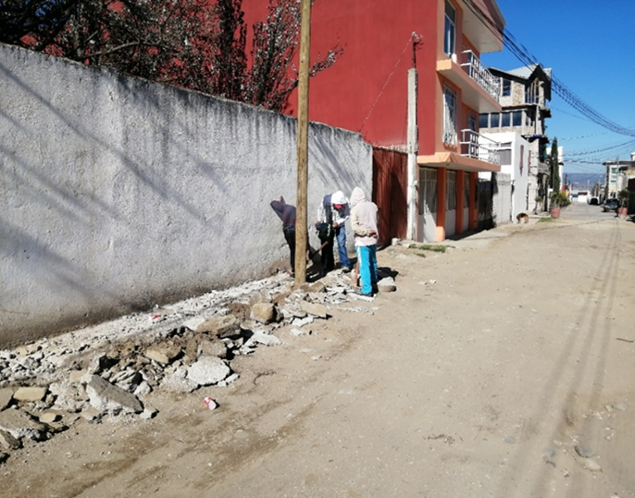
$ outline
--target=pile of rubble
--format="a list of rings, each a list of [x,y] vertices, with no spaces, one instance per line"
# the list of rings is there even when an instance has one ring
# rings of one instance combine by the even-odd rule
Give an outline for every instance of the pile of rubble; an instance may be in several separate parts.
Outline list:
[[[144,397],[158,389],[185,394],[208,385],[226,386],[240,378],[232,369],[232,358],[253,353],[259,345],[272,346],[282,343],[274,333],[280,326],[288,326],[292,335],[310,334],[310,323],[328,318],[330,307],[348,303],[351,298],[368,299],[353,292],[350,278],[340,272],[332,272],[327,278],[295,290],[291,281],[283,275],[247,284],[224,291],[217,291],[167,307],[155,308],[151,314],[135,314],[104,324],[0,352],[0,463],[8,458],[7,452],[21,448],[24,437],[41,442],[66,429],[81,418],[94,422],[129,414],[137,414],[142,418],[153,418],[158,412],[144,403]],[[395,290],[394,281],[389,277],[379,284],[380,291]]]

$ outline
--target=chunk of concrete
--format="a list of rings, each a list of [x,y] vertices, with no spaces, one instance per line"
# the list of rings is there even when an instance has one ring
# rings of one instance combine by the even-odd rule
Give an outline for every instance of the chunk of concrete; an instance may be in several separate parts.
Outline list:
[[[248,340],[243,347],[250,348],[255,344],[261,344],[267,346],[275,346],[283,343],[275,336],[270,334],[266,334],[261,332],[255,332]]]
[[[12,450],[18,449],[22,447],[21,441],[8,432],[4,430],[0,429],[0,448]]]
[[[305,301],[301,301],[300,305],[303,311],[310,315],[320,318],[324,319],[328,318],[327,309],[325,305],[312,303]]]
[[[268,303],[257,303],[252,307],[251,314],[252,319],[264,324],[267,324],[275,321],[277,314],[275,305]]]
[[[218,336],[235,331],[239,328],[239,320],[232,314],[224,316],[215,316],[205,321],[194,330],[198,333],[208,333],[214,336]]]
[[[41,401],[45,397],[47,392],[47,388],[43,387],[22,387],[17,389],[13,396],[14,400],[23,401],[34,402]]]
[[[230,373],[230,369],[223,360],[217,357],[202,357],[190,366],[187,371],[187,378],[199,385],[205,386],[215,384],[225,379]]]
[[[167,365],[171,363],[180,355],[182,351],[180,347],[172,345],[162,345],[149,348],[144,352],[144,356],[147,358],[163,365]]]
[[[140,400],[134,395],[112,384],[106,380],[94,374],[86,387],[86,392],[88,393],[90,405],[99,410],[110,411],[115,411],[119,409],[140,413],[143,411],[143,406]]]
[[[0,412],[0,429],[4,430],[17,439],[24,437],[38,441],[46,440],[46,427],[26,413],[17,409],[9,409],[4,411]]]
[[[1,411],[8,407],[12,400],[13,399],[14,389],[10,388],[3,388],[1,389],[0,390],[0,411]]]
[[[378,290],[381,292],[394,292],[396,289],[395,280],[391,277],[387,277],[382,279],[377,283]]]

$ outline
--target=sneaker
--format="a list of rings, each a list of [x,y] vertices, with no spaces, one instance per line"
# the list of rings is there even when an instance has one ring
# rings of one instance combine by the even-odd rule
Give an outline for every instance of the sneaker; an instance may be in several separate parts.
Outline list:
[[[373,293],[364,293],[360,290],[359,289],[355,289],[350,292],[350,293],[361,296],[369,297],[371,298],[373,297]]]
[[[342,271],[343,273],[347,273],[351,272],[351,268],[349,267],[342,267]]]

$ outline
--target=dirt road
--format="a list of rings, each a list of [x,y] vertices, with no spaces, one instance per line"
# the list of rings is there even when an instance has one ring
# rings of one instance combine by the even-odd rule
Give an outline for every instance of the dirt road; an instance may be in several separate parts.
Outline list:
[[[160,416],[151,420],[125,419],[117,423],[81,424],[45,443],[32,443],[0,467],[0,488],[2,497],[329,497],[569,497],[635,497],[635,326],[633,322],[635,251],[635,224],[610,217],[592,220],[566,214],[557,222],[505,226],[456,242],[445,254],[397,247],[379,252],[380,265],[397,271],[397,293],[381,294],[372,302],[331,309],[333,317],[309,336],[293,337],[287,330],[278,334],[284,343],[235,360],[233,366],[242,377],[227,388],[205,388],[181,397],[152,394]],[[216,411],[207,411],[201,399],[209,394],[221,404]]]

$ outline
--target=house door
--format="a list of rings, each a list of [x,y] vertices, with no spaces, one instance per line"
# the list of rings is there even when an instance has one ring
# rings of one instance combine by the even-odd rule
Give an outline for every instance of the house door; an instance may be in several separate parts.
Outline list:
[[[436,241],[437,215],[437,170],[430,168],[420,168],[419,173],[419,211],[418,228],[419,240],[425,242],[432,242]]]
[[[446,178],[446,216],[445,231],[446,237],[453,236],[456,232],[457,206],[457,172],[452,170],[448,170]]]

